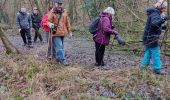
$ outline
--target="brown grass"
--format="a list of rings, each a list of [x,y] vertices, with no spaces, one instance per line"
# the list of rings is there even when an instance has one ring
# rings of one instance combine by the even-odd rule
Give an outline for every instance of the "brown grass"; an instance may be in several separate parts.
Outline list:
[[[129,98],[134,99],[138,99],[147,97],[153,100],[157,95],[153,94],[158,91],[160,98],[167,99],[170,95],[170,76],[158,76],[154,74],[148,70],[141,70],[137,68],[115,68],[111,70],[107,71],[102,70],[95,68],[93,71],[76,64],[71,66],[67,67],[57,64],[50,64],[45,61],[37,60],[34,56],[22,55],[12,55],[8,56],[1,52],[0,63],[0,98],[4,100],[14,99],[15,100],[29,99],[32,100],[52,100],[50,99],[58,100],[66,98],[69,100],[102,100],[105,98],[100,95],[99,91],[101,87],[103,87],[112,90],[112,92],[116,94],[119,99],[128,98],[128,96],[133,95]],[[92,88],[93,93],[87,93]],[[143,92],[139,92],[140,89]]]

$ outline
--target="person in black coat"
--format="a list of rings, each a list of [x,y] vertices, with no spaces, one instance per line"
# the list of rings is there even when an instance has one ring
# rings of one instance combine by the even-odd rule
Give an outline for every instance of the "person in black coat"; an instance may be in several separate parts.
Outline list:
[[[37,40],[38,37],[42,43],[43,41],[43,39],[40,33],[39,34],[39,29],[41,26],[41,16],[40,18],[38,10],[35,6],[33,9],[33,13],[31,14],[32,22],[33,25],[32,25],[35,31],[34,42],[38,41]]]

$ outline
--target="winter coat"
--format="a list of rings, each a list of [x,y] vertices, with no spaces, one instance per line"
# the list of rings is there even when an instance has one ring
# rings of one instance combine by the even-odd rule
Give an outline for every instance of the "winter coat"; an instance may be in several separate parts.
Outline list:
[[[32,24],[33,28],[38,28],[39,29],[41,25],[40,26],[41,21],[41,17],[37,14],[32,13],[31,15],[32,21],[33,26]]]
[[[18,12],[16,16],[16,23],[18,28],[23,29],[28,29],[32,28],[32,20],[30,14],[26,13],[24,13]]]
[[[145,45],[147,47],[153,48],[159,46],[159,37],[161,33],[162,27],[161,28],[162,24],[166,21],[162,18],[161,19],[161,14],[160,10],[157,9],[152,7],[153,8],[148,8],[147,11],[147,17],[148,15],[147,21],[145,27],[145,29],[143,33],[143,45]]]
[[[48,13],[46,14],[42,17],[41,24],[41,26],[44,30],[46,32],[50,32],[50,27],[49,29],[47,22],[48,24]]]
[[[57,26],[57,31],[54,33],[52,34],[55,36],[65,36],[69,33],[71,33],[71,27],[68,16],[67,12],[64,8],[60,21],[59,20],[59,25],[56,24],[58,24],[58,20],[59,14],[53,13],[55,12],[50,12],[48,16],[48,21],[52,23],[54,23],[55,26]]]
[[[111,16],[107,13],[102,12],[100,15],[101,18],[100,19],[99,26],[97,27],[100,27],[100,31],[97,32],[95,38],[94,36],[94,41],[101,44],[106,45],[108,45],[110,40],[110,36],[111,34],[115,34],[115,30],[112,29],[112,16]]]

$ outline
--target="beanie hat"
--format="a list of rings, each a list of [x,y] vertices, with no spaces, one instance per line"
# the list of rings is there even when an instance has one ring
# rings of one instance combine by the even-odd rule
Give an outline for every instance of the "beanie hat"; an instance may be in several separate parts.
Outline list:
[[[166,0],[158,0],[158,1],[154,6],[159,9],[166,8],[167,8],[168,5]]]
[[[63,3],[65,1],[63,0],[55,0],[55,3]]]
[[[24,7],[21,7],[20,11],[23,13],[26,13],[27,11],[28,10]]]
[[[37,7],[33,7],[33,10],[38,10],[38,8]]]
[[[116,14],[115,13],[115,10],[111,7],[107,7],[103,12],[108,13],[112,15]]]

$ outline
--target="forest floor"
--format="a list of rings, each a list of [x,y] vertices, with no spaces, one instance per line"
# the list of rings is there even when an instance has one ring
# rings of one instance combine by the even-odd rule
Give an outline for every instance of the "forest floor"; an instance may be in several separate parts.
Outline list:
[[[87,39],[88,37],[79,34],[71,38],[65,38],[65,45],[66,57],[71,66],[66,67],[56,62],[51,62],[46,59],[47,43],[39,43],[41,42],[34,43],[34,48],[29,49],[21,44],[23,44],[20,36],[18,35],[9,36],[10,41],[18,48],[21,54],[17,55],[5,55],[5,49],[0,41],[0,98],[3,100],[11,100],[11,98],[15,100],[23,100],[21,99],[30,100],[69,100],[102,100],[119,99],[144,99],[153,100],[161,98],[164,99],[170,99],[170,75],[159,76],[161,75],[155,75],[148,67],[148,70],[140,70],[139,65],[142,55],[143,54],[134,54],[134,52],[117,51],[113,51],[109,45],[106,49],[105,58],[104,60],[106,64],[105,68],[110,70],[105,70],[100,67],[94,67],[94,54],[95,50],[93,41]],[[169,65],[170,61],[168,57],[163,57],[165,65]]]

